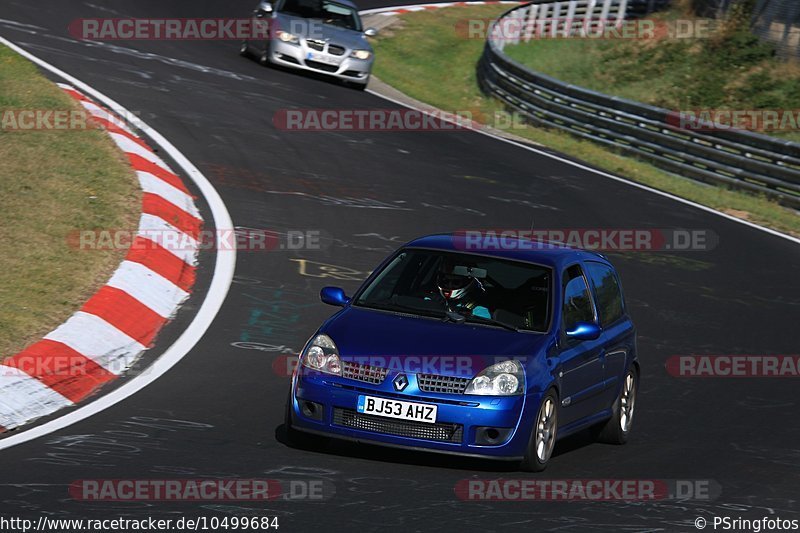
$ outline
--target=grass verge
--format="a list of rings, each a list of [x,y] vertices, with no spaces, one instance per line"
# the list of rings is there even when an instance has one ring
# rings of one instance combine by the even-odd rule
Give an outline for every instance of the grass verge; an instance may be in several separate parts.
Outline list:
[[[68,235],[76,230],[120,228],[132,229],[137,227],[141,198],[135,175],[124,156],[105,133],[99,129],[34,131],[16,131],[0,128],[0,359],[12,355],[53,329],[69,317],[107,280],[123,258],[125,250],[101,251],[82,251],[68,244]],[[0,44],[0,118],[20,110],[80,110],[80,106],[37,71],[34,65]]]
[[[380,79],[411,97],[449,112],[468,112],[480,122],[492,125],[503,106],[497,101],[482,95],[477,84],[475,69],[485,41],[479,38],[467,39],[459,28],[463,28],[466,20],[497,18],[508,6],[444,8],[434,11],[403,14],[399,23],[383,30],[374,45],[376,52],[375,74]],[[797,213],[765,198],[719,187],[714,187],[667,173],[641,160],[621,155],[591,142],[578,139],[563,132],[517,124],[511,133],[584,161],[593,166],[716,209],[800,237],[800,218]]]
[[[647,22],[662,28],[694,28],[694,30],[678,30],[679,38],[670,38],[668,32],[659,32],[657,38],[627,39],[539,39],[506,47],[505,52],[520,63],[569,83],[573,83],[601,92],[674,110],[713,109],[746,110],[795,110],[800,108],[800,67],[794,62],[786,62],[775,56],[775,46],[759,40],[749,29],[751,17],[741,3],[734,9],[730,18],[723,22],[695,17],[690,9],[679,3],[668,11],[649,15]],[[797,123],[788,121],[769,135],[800,142]],[[636,28],[641,22],[629,21],[630,28]]]

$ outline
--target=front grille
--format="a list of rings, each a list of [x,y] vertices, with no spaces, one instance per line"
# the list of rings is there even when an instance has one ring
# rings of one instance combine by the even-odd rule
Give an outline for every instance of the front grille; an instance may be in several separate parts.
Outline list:
[[[320,70],[327,72],[336,72],[339,67],[334,65],[330,65],[323,63],[315,61],[310,60],[306,60],[306,65],[310,67],[315,69]]]
[[[388,369],[347,361],[342,361],[342,373],[343,377],[369,383],[374,384],[381,384],[385,379],[388,373]]]
[[[344,55],[345,51],[345,48],[337,45],[333,45],[331,44],[328,48],[328,53],[332,54],[330,55],[340,56]]]
[[[442,393],[463,394],[470,380],[469,378],[465,378],[426,374],[417,374],[418,387],[422,391],[427,392]]]
[[[352,410],[340,408],[334,408],[333,424],[346,427],[377,433],[434,441],[456,443],[461,443],[463,438],[463,426],[459,424],[445,423],[430,423],[393,419],[370,415],[365,415]]]
[[[325,45],[325,41],[313,39],[307,39],[306,42],[308,47],[316,51],[323,51]]]

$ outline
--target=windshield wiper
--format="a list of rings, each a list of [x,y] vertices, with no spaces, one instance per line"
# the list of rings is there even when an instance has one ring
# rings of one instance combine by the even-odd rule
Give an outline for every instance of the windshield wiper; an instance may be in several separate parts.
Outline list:
[[[386,301],[384,305],[372,305],[373,308],[381,309],[387,311],[409,312],[423,316],[431,316],[439,319],[442,315],[434,313],[432,309],[422,309],[415,307],[392,302]],[[370,305],[360,304],[366,307],[370,307]]]
[[[519,332],[522,330],[518,327],[492,318],[487,318],[479,316],[472,315],[468,321],[470,322],[474,319],[481,323],[484,323],[504,328],[511,331]]]

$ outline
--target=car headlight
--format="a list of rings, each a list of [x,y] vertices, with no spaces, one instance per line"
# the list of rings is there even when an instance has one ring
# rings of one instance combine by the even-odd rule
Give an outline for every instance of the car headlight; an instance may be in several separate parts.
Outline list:
[[[369,59],[372,55],[370,51],[366,50],[355,50],[351,53],[351,57],[357,58],[358,59],[365,60]]]
[[[299,44],[299,40],[298,36],[288,32],[282,31],[277,32],[277,36],[281,41],[295,44]]]
[[[307,367],[314,370],[330,374],[341,375],[341,364],[337,348],[332,339],[326,335],[320,334],[313,338],[302,355],[302,364]]]
[[[468,385],[464,394],[502,396],[522,394],[525,387],[525,382],[523,369],[519,361],[513,360],[507,360],[493,365],[480,372]]]

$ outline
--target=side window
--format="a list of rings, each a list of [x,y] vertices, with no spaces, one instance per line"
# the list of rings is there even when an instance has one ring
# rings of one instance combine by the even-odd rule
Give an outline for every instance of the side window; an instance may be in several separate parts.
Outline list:
[[[595,318],[594,311],[590,294],[585,278],[580,267],[576,265],[566,269],[565,276],[563,306],[562,312],[564,331],[572,329],[579,322],[594,322]]]
[[[586,262],[587,273],[594,288],[601,325],[605,326],[613,323],[622,317],[624,313],[624,309],[623,300],[618,280],[613,270],[605,264],[594,262]]]

